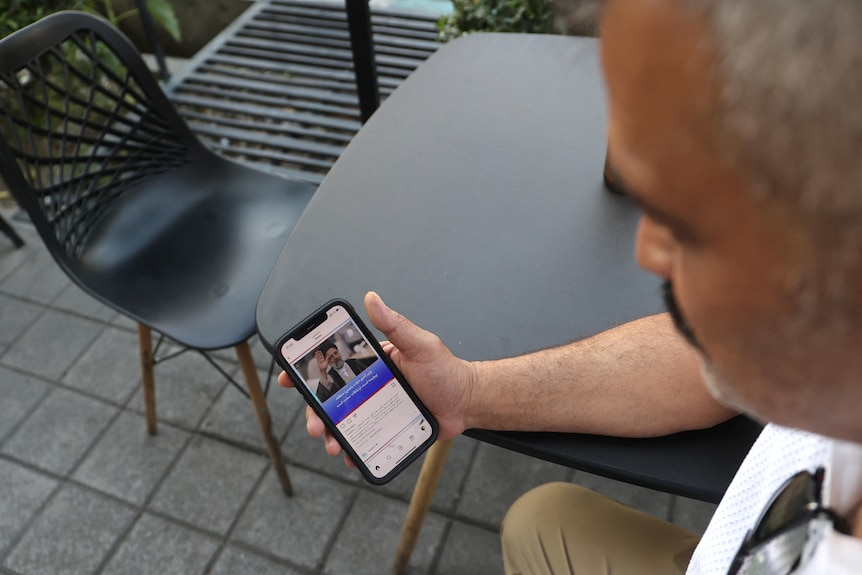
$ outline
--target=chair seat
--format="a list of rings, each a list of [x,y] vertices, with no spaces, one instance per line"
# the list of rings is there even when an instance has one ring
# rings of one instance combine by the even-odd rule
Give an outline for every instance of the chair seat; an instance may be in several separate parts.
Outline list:
[[[150,178],[111,203],[98,219],[84,245],[76,272],[87,290],[112,307],[184,345],[203,350],[220,349],[245,341],[256,332],[254,307],[265,282],[289,234],[315,190],[315,186],[256,171],[208,153],[205,158],[194,158],[190,164]]]

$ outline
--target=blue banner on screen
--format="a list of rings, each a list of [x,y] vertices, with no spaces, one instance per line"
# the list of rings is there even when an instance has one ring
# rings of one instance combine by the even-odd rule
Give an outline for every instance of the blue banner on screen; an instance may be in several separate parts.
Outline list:
[[[378,359],[374,363],[359,374],[346,386],[322,404],[324,409],[331,419],[337,424],[339,423],[394,378],[394,376],[382,360]]]

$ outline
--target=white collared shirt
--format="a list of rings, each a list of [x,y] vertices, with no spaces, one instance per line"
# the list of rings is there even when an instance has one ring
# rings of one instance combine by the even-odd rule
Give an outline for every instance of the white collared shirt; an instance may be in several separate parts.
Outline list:
[[[811,433],[769,424],[765,427],[728,488],[691,560],[686,575],[726,575],[730,564],[747,532],[751,529],[770,500],[787,479],[802,470],[814,471],[821,466],[826,469],[823,503],[840,514],[846,514],[862,496],[862,445],[832,439]],[[828,527],[817,546],[812,549],[811,561],[799,571],[799,575],[827,574],[831,575],[862,574],[862,540],[843,535]]]

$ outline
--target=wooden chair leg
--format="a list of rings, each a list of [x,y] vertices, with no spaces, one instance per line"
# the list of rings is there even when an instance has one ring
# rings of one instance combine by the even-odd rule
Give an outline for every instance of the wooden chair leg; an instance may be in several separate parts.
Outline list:
[[[274,467],[284,493],[288,496],[292,496],[293,492],[284,461],[279,445],[273,434],[271,420],[267,404],[260,383],[248,343],[244,342],[235,347],[237,355],[263,436],[266,444],[270,459]]]
[[[437,441],[428,451],[413,492],[396,552],[393,570],[396,574],[403,573],[407,566],[426,515],[429,509],[445,464],[453,440]]]
[[[154,361],[152,349],[152,337],[150,328],[138,322],[138,330],[140,357],[147,430],[150,435],[155,435],[157,432],[157,424],[155,394],[154,377]]]

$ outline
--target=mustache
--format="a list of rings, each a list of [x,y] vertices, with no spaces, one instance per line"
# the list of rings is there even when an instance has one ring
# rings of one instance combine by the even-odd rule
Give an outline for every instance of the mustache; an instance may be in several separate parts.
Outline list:
[[[673,285],[670,280],[666,280],[662,283],[661,290],[661,294],[668,312],[671,317],[678,332],[683,336],[686,341],[705,356],[707,355],[703,347],[700,343],[695,334],[694,330],[682,312],[675,297],[673,289]]]

